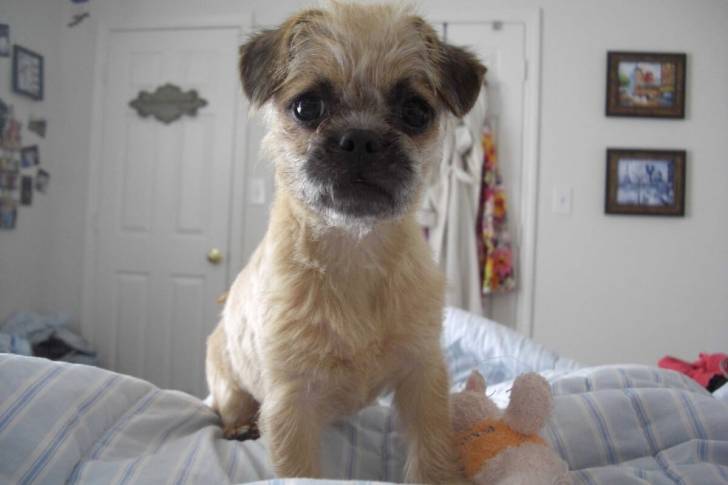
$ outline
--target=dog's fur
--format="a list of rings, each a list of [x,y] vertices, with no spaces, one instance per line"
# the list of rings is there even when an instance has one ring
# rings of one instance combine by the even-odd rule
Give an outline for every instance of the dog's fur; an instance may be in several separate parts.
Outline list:
[[[319,477],[319,432],[327,422],[353,413],[372,402],[383,390],[394,389],[399,415],[406,428],[409,445],[406,480],[435,483],[461,480],[449,419],[447,372],[439,346],[444,283],[414,217],[427,173],[441,156],[442,119],[448,111],[460,116],[468,111],[477,97],[485,70],[470,53],[440,42],[432,28],[407,7],[388,5],[359,5],[334,2],[328,8],[303,11],[275,29],[256,34],[241,49],[240,68],[244,91],[254,105],[265,110],[270,128],[263,145],[276,165],[277,191],[266,236],[232,286],[219,324],[208,340],[207,377],[215,408],[221,416],[226,437],[233,437],[259,415],[261,431],[269,439],[272,464],[278,476]],[[364,164],[343,162],[335,146],[343,131],[354,128],[371,130],[381,142],[382,150]],[[326,101],[326,116],[315,126],[305,126],[292,115],[291,103],[302,93],[314,92]],[[402,103],[415,95],[433,110],[426,129],[414,132],[399,120]]]

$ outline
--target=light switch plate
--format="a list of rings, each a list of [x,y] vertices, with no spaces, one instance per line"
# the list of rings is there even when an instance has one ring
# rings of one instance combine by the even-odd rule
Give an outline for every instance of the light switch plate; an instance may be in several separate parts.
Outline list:
[[[250,178],[249,187],[248,200],[250,204],[255,205],[264,205],[266,200],[265,179],[258,177]]]
[[[572,210],[572,188],[567,186],[555,186],[553,190],[552,205],[552,212],[566,215],[570,214]]]

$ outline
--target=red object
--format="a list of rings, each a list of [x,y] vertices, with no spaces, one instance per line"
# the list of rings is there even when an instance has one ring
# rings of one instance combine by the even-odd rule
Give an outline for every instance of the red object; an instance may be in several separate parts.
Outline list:
[[[696,381],[703,387],[707,387],[710,380],[716,375],[722,375],[728,378],[728,354],[718,353],[713,354],[699,353],[699,359],[692,363],[689,363],[671,356],[666,356],[659,360],[658,365],[659,367],[677,371],[689,376]]]

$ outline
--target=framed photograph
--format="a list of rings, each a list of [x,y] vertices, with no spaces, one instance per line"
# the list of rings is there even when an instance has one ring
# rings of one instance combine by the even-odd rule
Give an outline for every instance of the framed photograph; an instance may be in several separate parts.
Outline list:
[[[606,116],[676,118],[683,119],[685,115],[685,99],[686,55],[681,53],[658,53],[609,51],[607,57],[607,81]]]
[[[0,197],[0,229],[10,230],[15,228],[17,217],[17,202],[9,197]]]
[[[36,191],[42,193],[46,193],[47,189],[50,179],[50,174],[46,171],[42,169],[39,169],[36,176],[36,182],[35,187]]]
[[[683,216],[685,211],[685,186],[686,152],[681,150],[612,149],[607,149],[605,213],[610,214],[649,215]]]
[[[4,138],[5,130],[11,115],[10,111],[10,107],[0,98],[0,138]]]
[[[0,23],[0,57],[10,57],[10,46],[9,25]]]
[[[0,157],[0,172],[19,172],[19,164],[17,160],[13,158],[9,157]]]
[[[21,186],[20,195],[20,201],[21,205],[28,206],[32,204],[33,192],[33,176],[22,176],[20,186]]]
[[[19,175],[18,172],[0,172],[0,190],[9,191],[13,191],[17,190],[17,187]]]
[[[28,168],[33,167],[39,164],[39,151],[37,145],[22,148],[20,153],[21,155],[20,163],[22,168]]]
[[[15,44],[13,48],[12,79],[13,87],[14,92],[28,97],[35,100],[42,100],[44,87],[43,82],[43,57],[39,54]]]

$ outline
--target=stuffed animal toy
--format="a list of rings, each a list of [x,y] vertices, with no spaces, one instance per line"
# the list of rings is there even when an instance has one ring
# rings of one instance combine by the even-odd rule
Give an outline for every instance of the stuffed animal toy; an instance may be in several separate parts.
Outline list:
[[[452,417],[461,459],[466,477],[477,484],[540,485],[571,484],[567,465],[545,442],[538,434],[551,412],[552,398],[549,385],[543,377],[534,373],[523,374],[514,381],[509,406],[504,410],[500,410],[493,401],[485,395],[486,387],[485,379],[476,371],[472,371],[464,390],[452,396]]]

